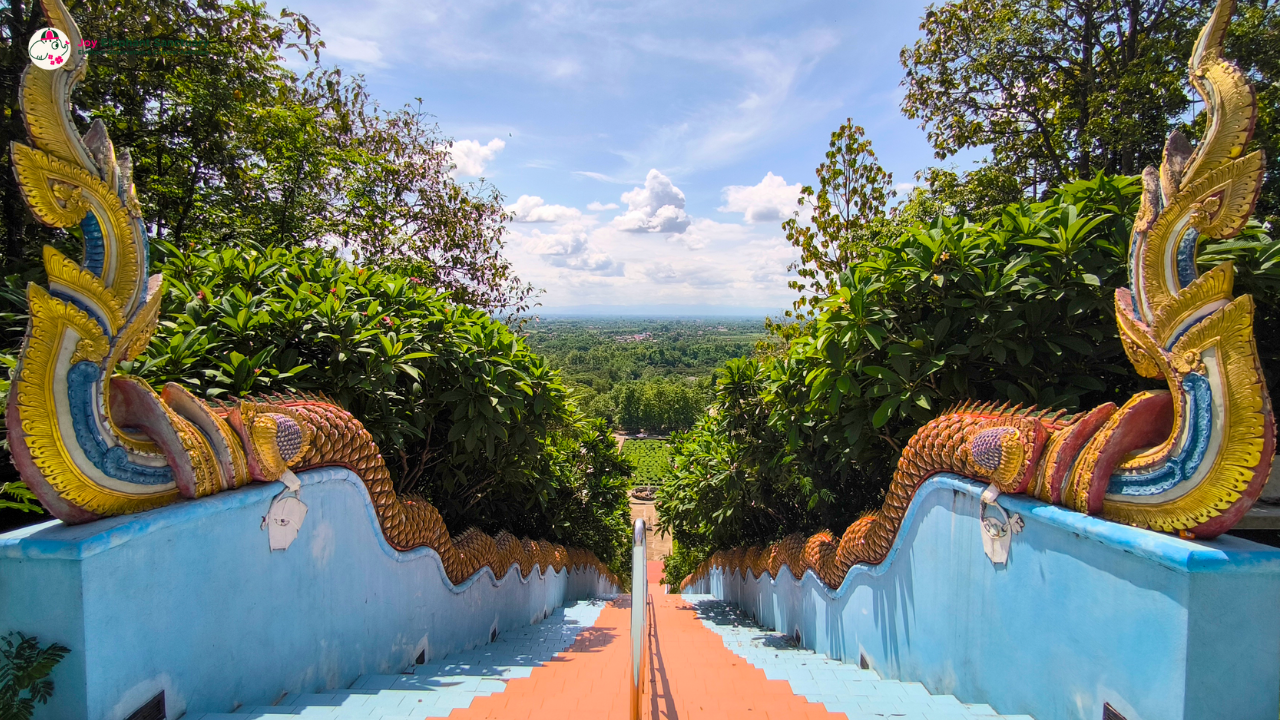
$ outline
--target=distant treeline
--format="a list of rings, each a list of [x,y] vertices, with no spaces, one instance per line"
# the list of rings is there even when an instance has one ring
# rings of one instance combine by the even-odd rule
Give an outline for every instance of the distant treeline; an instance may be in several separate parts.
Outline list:
[[[613,426],[630,431],[668,432],[688,429],[705,410],[712,396],[714,370],[729,359],[751,356],[756,343],[765,336],[764,321],[733,319],[670,319],[568,318],[543,320],[527,325],[529,346],[545,358],[551,366],[559,369],[566,384],[577,394],[579,407],[591,417],[601,418]]]

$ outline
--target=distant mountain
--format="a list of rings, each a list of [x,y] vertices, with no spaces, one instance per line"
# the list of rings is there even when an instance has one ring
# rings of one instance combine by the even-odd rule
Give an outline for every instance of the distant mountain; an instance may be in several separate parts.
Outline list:
[[[610,317],[691,318],[742,317],[762,319],[767,316],[777,316],[782,314],[783,308],[713,305],[655,304],[651,305],[586,305],[536,308],[532,313],[546,317]]]

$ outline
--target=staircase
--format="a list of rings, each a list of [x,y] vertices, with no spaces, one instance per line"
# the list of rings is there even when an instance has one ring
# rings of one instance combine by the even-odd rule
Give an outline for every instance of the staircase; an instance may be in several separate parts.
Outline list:
[[[543,664],[572,644],[581,630],[593,625],[606,602],[601,600],[582,601],[558,610],[538,624],[501,634],[495,641],[471,650],[448,655],[439,662],[415,666],[402,675],[364,675],[345,690],[319,694],[288,694],[272,706],[243,706],[228,713],[195,713],[182,716],[182,720],[245,720],[252,718],[279,720],[285,716],[321,717],[331,720],[419,720],[432,717],[447,717],[455,708],[467,708],[475,698],[504,691],[507,680],[529,676],[533,668]]]
[[[539,624],[501,634],[494,642],[423,665],[413,666],[401,675],[364,675],[345,690],[321,694],[288,694],[272,706],[245,706],[228,713],[188,713],[182,720],[244,720],[248,718],[277,719],[293,715],[341,720],[415,720],[448,716],[456,709],[470,708],[474,699],[504,692],[510,680],[530,677],[533,671],[573,645],[582,630],[595,624],[606,602],[597,600],[577,603],[557,611]],[[702,627],[716,634],[730,652],[762,671],[768,680],[787,681],[791,693],[825,708],[825,713],[857,720],[1034,720],[1028,715],[1000,715],[987,705],[962,703],[951,695],[931,695],[922,684],[881,679],[877,673],[799,648],[787,636],[761,628],[734,606],[705,595],[683,595],[683,599],[694,606]],[[511,713],[512,718],[527,716],[548,692],[555,696],[556,688],[542,682],[512,693],[535,694],[520,700],[522,711]],[[698,695],[711,704],[705,708],[690,706],[678,713],[658,712],[664,718],[723,717],[715,712],[720,703],[705,690]],[[686,671],[714,675],[708,682],[724,682],[726,676],[713,669],[714,659],[700,654]],[[602,642],[624,638],[620,632],[602,634]],[[601,673],[587,662],[576,672]],[[587,649],[585,657],[604,658],[603,652]],[[668,657],[660,665],[668,667],[675,658]],[[573,716],[557,710],[553,716]],[[674,650],[668,637],[664,646]]]
[[[876,672],[838,661],[798,647],[787,636],[762,628],[735,606],[715,599],[710,595],[685,594],[684,598],[695,606],[704,625],[719,635],[729,650],[764,672],[769,680],[788,680],[793,692],[814,703],[821,703],[829,713],[843,713],[851,720],[891,718],[902,720],[1034,720],[1028,715],[1000,715],[986,704],[963,704],[952,695],[931,695],[921,683],[881,679]]]

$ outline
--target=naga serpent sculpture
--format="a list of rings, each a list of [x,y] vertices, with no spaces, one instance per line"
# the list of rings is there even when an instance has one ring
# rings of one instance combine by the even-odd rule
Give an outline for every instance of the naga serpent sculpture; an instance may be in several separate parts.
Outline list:
[[[1075,416],[987,404],[965,404],[920,427],[903,450],[882,508],[855,521],[838,540],[827,531],[808,537],[794,534],[766,548],[741,548],[716,553],[684,581],[683,588],[704,578],[711,568],[777,577],[784,564],[798,581],[810,568],[827,587],[838,588],[855,563],[879,564],[886,559],[917,488],[933,474],[951,472],[989,483],[1001,493],[1020,493],[1115,522],[1197,538],[1213,538],[1230,529],[1254,503],[1267,480],[1275,448],[1274,420],[1254,339],[1252,297],[1232,298],[1233,266],[1229,261],[1198,275],[1195,261],[1200,238],[1232,238],[1247,224],[1261,189],[1265,165],[1262,151],[1244,154],[1254,130],[1257,114],[1255,93],[1242,72],[1221,53],[1235,2],[1220,0],[1201,33],[1189,62],[1191,83],[1206,102],[1206,129],[1196,149],[1176,130],[1167,140],[1160,170],[1149,167],[1143,172],[1143,196],[1133,227],[1129,257],[1131,287],[1115,290],[1116,319],[1127,356],[1141,376],[1166,379],[1168,390],[1139,392],[1118,409],[1111,402]]]
[[[78,264],[51,246],[42,251],[50,289],[28,285],[30,319],[11,389],[6,420],[12,456],[23,480],[55,517],[70,524],[153,509],[186,498],[199,498],[255,482],[271,482],[308,468],[342,465],[356,473],[366,487],[387,543],[400,551],[426,546],[438,552],[450,581],[457,584],[487,565],[501,579],[515,563],[525,577],[535,568],[594,570],[617,586],[619,580],[590,552],[516,537],[504,532],[493,538],[473,528],[452,539],[437,510],[425,501],[404,501],[396,495],[382,456],[370,434],[353,415],[327,401],[291,397],[212,408],[173,382],[158,394],[142,379],[113,373],[117,362],[131,360],[145,349],[159,320],[164,277],[149,276],[148,239],[132,180],[132,163],[127,149],[117,153],[99,119],[82,138],[71,117],[69,97],[88,67],[78,28],[61,0],[45,0],[42,7],[50,24],[69,38],[73,56],[64,65],[49,71],[30,64],[22,77],[20,103],[31,144],[12,143],[11,156],[18,184],[34,216],[49,227],[78,227],[84,238],[84,261]]]

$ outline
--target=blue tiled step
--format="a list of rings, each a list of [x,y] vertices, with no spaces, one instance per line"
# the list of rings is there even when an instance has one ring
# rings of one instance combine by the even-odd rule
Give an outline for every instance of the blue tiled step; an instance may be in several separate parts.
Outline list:
[[[415,667],[413,674],[363,676],[345,690],[319,694],[289,694],[274,706],[243,706],[230,713],[196,713],[183,716],[183,720],[247,720],[258,717],[267,720],[289,716],[318,717],[333,720],[419,720],[430,717],[447,717],[452,710],[469,707],[473,699],[504,691],[507,680],[529,676],[532,670],[572,645],[581,630],[594,624],[605,603],[596,600],[580,602],[557,611],[539,624],[501,634],[495,642],[467,651],[452,654],[432,663]]]
[[[951,695],[931,695],[921,683],[881,679],[876,672],[838,661],[795,646],[786,636],[762,628],[736,607],[707,595],[684,594],[685,598],[696,607],[704,626],[719,635],[729,650],[763,671],[768,679],[788,681],[793,692],[811,702],[822,703],[829,712],[846,714],[849,720],[879,720],[886,717],[901,720],[1034,720],[1028,715],[1000,715],[986,704],[964,704]]]

